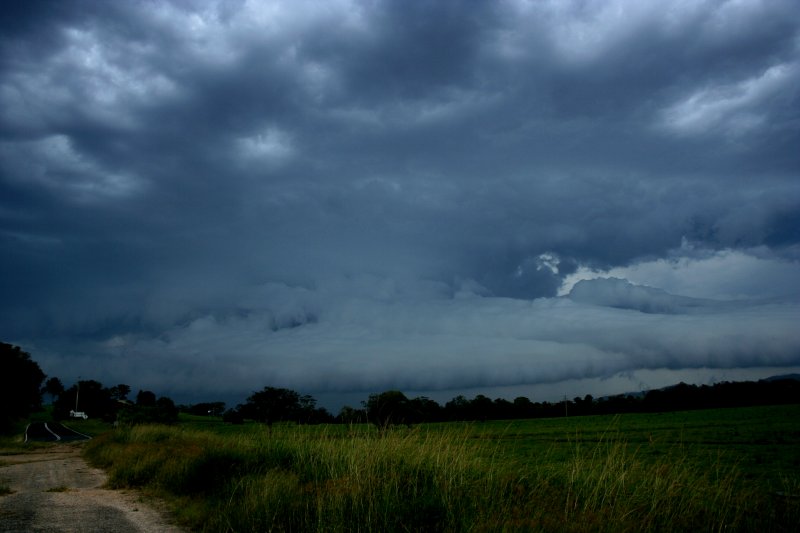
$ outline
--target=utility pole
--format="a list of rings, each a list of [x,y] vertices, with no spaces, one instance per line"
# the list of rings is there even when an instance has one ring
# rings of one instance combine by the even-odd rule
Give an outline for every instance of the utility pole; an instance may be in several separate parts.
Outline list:
[[[566,417],[568,417],[568,406],[567,397],[565,393],[564,398],[565,416]]]
[[[80,386],[80,375],[78,378],[76,396],[75,411],[78,412],[78,405]]]

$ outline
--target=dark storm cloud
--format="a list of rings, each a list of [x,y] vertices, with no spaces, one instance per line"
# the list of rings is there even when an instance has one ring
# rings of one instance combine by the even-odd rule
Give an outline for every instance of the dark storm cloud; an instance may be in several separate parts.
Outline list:
[[[3,339],[39,345],[62,369],[75,353],[123,369],[126,352],[191,381],[216,374],[235,384],[241,374],[327,389],[392,385],[444,387],[550,381],[638,368],[717,366],[798,364],[797,342],[781,318],[767,328],[778,341],[762,352],[754,347],[771,339],[754,330],[743,344],[762,357],[735,350],[726,334],[755,316],[797,318],[800,116],[800,19],[793,2],[600,2],[372,2],[33,2],[14,7],[0,22],[0,230]],[[573,330],[577,319],[625,320],[653,333],[644,340],[633,326],[620,327],[621,345],[609,346],[604,335]],[[506,329],[493,327],[538,297],[529,322]],[[387,330],[395,314],[417,313],[431,325]],[[689,307],[715,333],[704,337],[682,318]],[[525,333],[553,305],[560,323]],[[409,357],[418,357],[423,372],[399,370]],[[567,340],[584,336],[579,348]]]

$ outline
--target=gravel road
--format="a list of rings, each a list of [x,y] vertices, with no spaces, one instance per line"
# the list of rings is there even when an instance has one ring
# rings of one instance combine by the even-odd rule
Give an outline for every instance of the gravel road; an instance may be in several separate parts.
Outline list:
[[[72,444],[55,444],[46,448],[19,455],[0,456],[0,485],[9,487],[12,493],[0,496],[0,532],[112,532],[116,533],[155,532],[179,532],[183,530],[169,523],[164,512],[142,501],[135,491],[110,490],[102,488],[106,480],[105,472],[91,467],[80,457],[80,446]]]

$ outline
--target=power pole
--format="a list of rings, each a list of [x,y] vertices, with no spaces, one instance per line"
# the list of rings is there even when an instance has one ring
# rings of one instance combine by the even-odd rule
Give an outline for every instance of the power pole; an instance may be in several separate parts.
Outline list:
[[[78,409],[78,405],[80,386],[80,375],[78,378],[76,396],[75,410],[77,413]]]
[[[564,398],[565,416],[566,417],[568,417],[568,406],[567,397],[565,393]]]

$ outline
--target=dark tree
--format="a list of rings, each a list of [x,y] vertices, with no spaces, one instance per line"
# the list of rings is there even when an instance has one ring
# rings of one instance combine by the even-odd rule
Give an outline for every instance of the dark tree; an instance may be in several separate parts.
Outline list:
[[[493,410],[493,403],[491,399],[479,393],[470,403],[470,408],[471,414],[470,419],[484,421],[492,417]]]
[[[156,402],[156,395],[151,391],[144,390],[140,390],[137,394],[136,404],[140,406],[155,406]]]
[[[350,406],[345,405],[341,409],[337,418],[337,422],[345,424],[355,424],[367,422],[367,416],[365,410],[361,409],[356,409]]]
[[[432,422],[441,420],[442,414],[442,407],[435,401],[423,396],[409,399],[408,405],[409,407],[410,421],[415,423]]]
[[[303,395],[299,397],[298,404],[298,422],[305,423],[309,423],[313,422],[316,410],[316,399],[309,395]]]
[[[160,397],[156,402],[155,410],[156,408],[156,422],[168,424],[172,424],[178,422],[178,410],[172,399],[165,397]]]
[[[161,397],[151,403],[150,404],[148,395],[144,404],[126,405],[121,407],[117,416],[117,422],[123,425],[152,424],[175,424],[178,420],[178,409],[170,398],[165,397]]]
[[[594,405],[594,397],[590,394],[586,394],[582,400],[575,398],[575,404],[579,414],[584,415],[589,415],[593,413]]]
[[[25,417],[41,407],[41,389],[45,376],[38,364],[31,359],[29,354],[19,347],[4,343],[0,343],[0,432],[10,429],[12,422]]]
[[[110,388],[110,392],[112,399],[117,400],[123,401],[127,399],[128,394],[130,394],[131,390],[130,386],[124,384],[120,384]]]
[[[64,393],[65,390],[63,384],[59,378],[55,377],[50,377],[45,383],[43,390],[43,392],[50,395],[51,399],[51,403],[54,403],[57,397]]]
[[[369,421],[381,428],[385,428],[393,424],[412,424],[412,413],[408,398],[402,392],[395,390],[391,390],[378,394],[371,394],[366,404],[366,408]]]
[[[302,395],[299,399],[298,423],[309,424],[317,424],[330,422],[334,420],[334,417],[324,408],[316,407],[317,400],[309,395]]]
[[[532,418],[534,417],[534,405],[529,398],[522,396],[515,398],[513,402],[514,410],[514,417],[519,419]]]
[[[514,404],[507,400],[502,398],[497,398],[493,401],[492,412],[489,418],[498,419],[510,419],[514,418]]]
[[[241,413],[238,409],[229,409],[222,414],[222,418],[223,422],[233,424],[244,424],[244,418]]]
[[[296,392],[289,389],[266,387],[262,390],[254,393],[248,397],[245,404],[240,407],[240,411],[244,417],[265,423],[271,426],[274,422],[292,420],[298,420],[301,410],[300,395]]]
[[[458,395],[446,403],[444,408],[445,416],[448,420],[468,420],[470,417],[470,402],[462,395]]]

